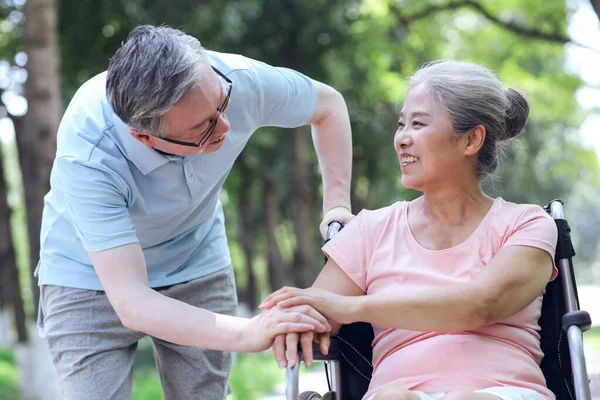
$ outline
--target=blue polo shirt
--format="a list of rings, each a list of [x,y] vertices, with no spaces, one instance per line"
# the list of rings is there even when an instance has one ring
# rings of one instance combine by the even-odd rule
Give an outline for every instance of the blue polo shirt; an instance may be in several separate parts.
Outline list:
[[[207,55],[212,65],[233,81],[230,106],[226,113],[231,127],[222,148],[214,154],[203,154],[186,157],[163,155],[133,138],[128,127],[115,115],[105,96],[106,73],[102,73],[85,83],[74,96],[61,121],[57,139],[57,152],[50,178],[51,188],[45,199],[42,219],[40,260],[36,272],[40,285],[56,285],[101,291],[102,287],[87,252],[97,252],[132,243],[139,243],[144,252],[150,287],[159,287],[183,282],[213,273],[230,265],[231,261],[226,238],[223,211],[219,198],[220,190],[236,159],[255,130],[263,126],[294,127],[306,124],[314,113],[317,100],[317,89],[309,78],[295,71],[283,68],[276,68],[242,56],[207,51]]]

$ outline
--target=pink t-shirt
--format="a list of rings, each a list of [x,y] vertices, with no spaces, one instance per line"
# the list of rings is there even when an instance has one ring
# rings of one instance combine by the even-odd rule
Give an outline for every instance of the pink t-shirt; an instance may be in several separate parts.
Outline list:
[[[498,197],[480,224],[468,239],[454,247],[437,251],[425,249],[414,238],[407,222],[407,202],[398,202],[388,207],[373,211],[362,210],[335,238],[322,248],[367,295],[379,293],[397,293],[435,287],[443,288],[455,284],[471,281],[501,248],[514,245],[531,246],[545,250],[554,258],[558,230],[553,220],[540,206],[515,204]],[[374,325],[373,358],[374,372],[366,398],[385,386],[394,386],[428,393],[461,390],[476,390],[496,386],[513,386],[534,389],[550,400],[554,395],[547,387],[539,365],[543,356],[541,352],[538,320],[541,313],[542,295],[531,304],[510,318],[476,330],[447,333],[413,331],[401,329],[393,329],[378,325]],[[551,279],[556,277],[557,271],[555,267]]]

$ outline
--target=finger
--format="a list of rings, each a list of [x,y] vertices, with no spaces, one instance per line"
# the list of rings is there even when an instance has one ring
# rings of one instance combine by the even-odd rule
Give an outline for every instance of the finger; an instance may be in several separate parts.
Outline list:
[[[329,350],[330,344],[330,334],[328,333],[323,333],[318,336],[319,338],[319,343],[320,351],[323,355],[327,355]]]
[[[297,349],[299,338],[299,333],[289,333],[286,337],[285,341],[286,346],[286,350],[287,366],[292,367],[295,365],[297,357]]]
[[[290,311],[297,311],[307,315],[312,318],[320,322],[326,328],[326,332],[331,330],[331,326],[327,318],[318,311],[313,307],[308,305],[303,305],[301,306],[295,306],[292,308],[290,308]]]
[[[307,367],[311,367],[313,359],[312,349],[312,345],[314,337],[314,332],[304,332],[300,337],[300,343],[302,351],[303,359]]]
[[[291,292],[286,288],[277,291],[268,296],[258,307],[265,308],[270,308],[278,304],[279,302],[284,300],[293,296]]]
[[[287,308],[298,305],[313,305],[312,299],[305,296],[297,296],[281,300],[277,303],[280,307],[285,308]]]
[[[314,317],[301,312],[295,312],[293,313],[287,313],[289,314],[293,314],[289,316],[295,322],[310,324],[314,326],[314,330],[318,332],[327,332],[327,322],[323,323]]]
[[[284,332],[280,330],[287,325],[281,325],[287,323],[297,323],[301,324],[310,325],[312,330],[316,330],[319,332],[323,332],[327,331],[327,326],[323,324],[318,320],[312,317],[301,312],[293,311],[280,311],[273,317],[276,318],[276,327],[273,333],[276,334],[286,333],[290,331],[286,331]],[[304,329],[303,332],[310,329]]]
[[[274,341],[272,346],[274,357],[277,363],[280,368],[285,368],[287,364],[285,353],[285,335],[277,335]]]

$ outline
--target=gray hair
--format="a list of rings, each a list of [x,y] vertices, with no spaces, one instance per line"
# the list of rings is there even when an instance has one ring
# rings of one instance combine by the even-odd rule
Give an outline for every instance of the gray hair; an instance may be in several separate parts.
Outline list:
[[[421,84],[425,86],[434,102],[451,117],[453,130],[459,135],[464,135],[477,125],[483,125],[486,130],[486,138],[478,156],[477,168],[476,172],[480,181],[490,178],[497,167],[502,149],[500,143],[517,137],[525,128],[529,113],[529,102],[524,94],[514,89],[504,90],[500,81],[492,71],[482,66],[468,62],[454,61],[436,61],[425,65],[411,77],[409,89]]]
[[[144,25],[136,28],[130,33],[127,40],[110,60],[107,74],[106,91],[107,98],[117,116],[129,126],[140,131],[160,138],[164,136],[164,124],[162,116],[168,111],[191,90],[196,86],[201,78],[201,66],[205,61],[203,48],[198,40],[178,30],[163,26],[158,27]]]

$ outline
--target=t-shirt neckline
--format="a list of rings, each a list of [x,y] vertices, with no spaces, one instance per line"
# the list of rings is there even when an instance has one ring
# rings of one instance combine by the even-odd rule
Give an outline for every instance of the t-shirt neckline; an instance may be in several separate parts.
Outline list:
[[[488,211],[482,219],[474,231],[462,242],[454,246],[445,249],[435,250],[428,249],[423,246],[418,242],[414,236],[409,224],[408,219],[408,206],[409,202],[407,200],[404,205],[403,216],[403,222],[406,233],[412,243],[423,252],[434,254],[439,254],[456,250],[468,244],[477,233],[481,230],[483,225],[493,212],[497,206],[499,202],[500,197],[494,198],[494,200],[492,205]]]

